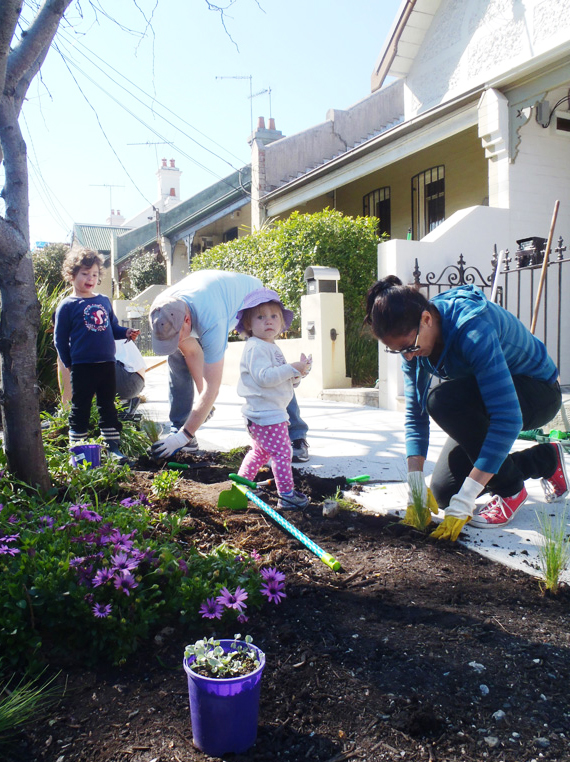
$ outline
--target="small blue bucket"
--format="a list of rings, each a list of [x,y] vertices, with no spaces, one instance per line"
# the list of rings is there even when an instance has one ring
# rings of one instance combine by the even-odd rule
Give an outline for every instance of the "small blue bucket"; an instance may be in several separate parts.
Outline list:
[[[238,640],[238,645],[247,646],[255,654],[261,665],[254,671],[244,676],[224,679],[210,678],[194,673],[191,668],[194,657],[185,658],[183,662],[188,681],[191,721],[194,745],[206,754],[216,758],[228,753],[244,753],[255,743],[257,736],[260,690],[260,683],[265,663],[265,654],[255,646]],[[220,645],[226,652],[231,650],[234,640],[220,640]]]
[[[71,464],[75,467],[83,463],[87,463],[89,468],[98,468],[101,464],[101,445],[97,444],[87,444],[85,445],[76,445],[70,448],[71,454]]]

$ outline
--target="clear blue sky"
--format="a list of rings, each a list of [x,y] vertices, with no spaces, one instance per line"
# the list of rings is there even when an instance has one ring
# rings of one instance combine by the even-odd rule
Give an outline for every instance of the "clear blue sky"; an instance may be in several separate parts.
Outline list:
[[[289,136],[325,120],[328,108],[346,108],[369,94],[372,69],[400,6],[400,0],[247,0],[237,0],[227,12],[226,27],[234,42],[225,33],[218,14],[208,10],[205,0],[138,0],[138,6],[154,18],[144,37],[145,20],[133,1],[103,2],[123,28],[101,15],[96,20],[89,5],[82,4],[86,17],[82,20],[73,6],[60,30],[40,75],[31,85],[20,122],[28,145],[30,172],[30,236],[32,247],[36,241],[68,241],[73,222],[105,223],[112,206],[128,219],[157,198],[156,172],[162,157],[175,160],[181,171],[181,196],[185,199],[249,162],[250,103],[255,126],[258,116],[274,116],[277,129]],[[252,100],[249,79],[219,79],[252,76]],[[271,87],[271,94],[255,95]],[[156,142],[174,145],[147,145]]]

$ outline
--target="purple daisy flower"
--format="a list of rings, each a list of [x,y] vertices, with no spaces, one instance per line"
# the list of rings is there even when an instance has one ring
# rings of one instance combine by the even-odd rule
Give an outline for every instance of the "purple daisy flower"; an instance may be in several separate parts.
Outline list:
[[[285,574],[279,571],[275,567],[273,568],[260,569],[260,574],[266,583],[274,582],[281,583],[285,581]]]
[[[39,524],[39,532],[43,532],[47,529],[51,529],[54,525],[54,518],[48,515],[40,516],[38,522]]]
[[[6,543],[15,542],[20,536],[19,532],[16,534],[12,535],[0,536],[0,541]]]
[[[135,581],[135,577],[128,571],[124,570],[114,576],[114,585],[116,589],[123,592],[128,596],[130,595],[130,590],[136,588],[139,584]]]
[[[237,622],[242,623],[246,623],[249,619],[249,617],[242,613],[240,613],[237,618]]]
[[[80,517],[88,521],[95,522],[102,522],[102,516],[92,510],[83,510]]]
[[[96,618],[104,618],[110,615],[112,608],[111,603],[105,605],[97,603],[92,608],[93,613]]]
[[[5,544],[0,544],[0,555],[8,555],[15,556],[15,555],[20,553],[20,550],[17,548],[9,546]]]
[[[260,591],[262,594],[268,597],[269,601],[278,604],[281,602],[281,599],[286,597],[286,594],[284,593],[282,584],[276,581],[272,580],[273,581],[268,581],[261,586]]]
[[[101,586],[114,577],[112,569],[105,568],[97,571],[95,575],[92,580],[92,586],[95,587]]]
[[[248,592],[239,586],[237,586],[235,593],[231,593],[225,586],[220,591],[220,595],[217,596],[216,601],[229,608],[236,608],[240,613],[247,607],[244,602],[248,597]]]
[[[111,557],[111,563],[114,571],[129,571],[135,569],[137,566],[137,561],[130,557],[125,553],[117,553]]]
[[[218,602],[212,597],[206,600],[200,607],[199,612],[203,618],[208,618],[212,619],[215,618],[220,619],[222,615],[223,611],[223,607],[221,603]]]

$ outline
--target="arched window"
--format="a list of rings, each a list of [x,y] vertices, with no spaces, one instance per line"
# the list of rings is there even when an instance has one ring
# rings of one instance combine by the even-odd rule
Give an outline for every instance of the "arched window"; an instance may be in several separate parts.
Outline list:
[[[438,166],[426,170],[412,178],[412,236],[414,240],[419,240],[445,220],[445,175],[444,166]]]
[[[390,186],[387,186],[373,191],[363,197],[363,216],[377,217],[380,220],[378,228],[378,236],[385,232],[390,236],[391,230]]]

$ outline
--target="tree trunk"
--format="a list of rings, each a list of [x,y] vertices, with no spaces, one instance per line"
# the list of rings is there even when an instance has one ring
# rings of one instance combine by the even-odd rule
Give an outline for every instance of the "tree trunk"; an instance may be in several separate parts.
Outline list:
[[[0,100],[0,138],[3,149],[6,178],[3,194],[6,204],[5,218],[0,221],[0,290],[2,301],[2,311],[0,321],[0,365],[2,377],[2,393],[0,398],[5,450],[9,469],[17,478],[46,490],[50,487],[50,479],[42,443],[39,409],[39,389],[37,381],[37,333],[40,321],[40,308],[36,293],[31,255],[29,250],[28,201],[28,180],[26,146],[20,131],[13,100],[4,95]]]

